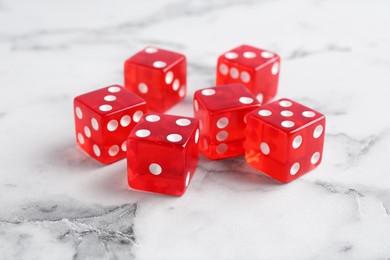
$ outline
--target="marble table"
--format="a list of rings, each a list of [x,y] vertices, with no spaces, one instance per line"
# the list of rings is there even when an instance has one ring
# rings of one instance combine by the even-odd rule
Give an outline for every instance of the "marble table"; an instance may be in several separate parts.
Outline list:
[[[96,1],[0,0],[0,225],[0,259],[76,259],[380,259],[390,259],[390,121],[389,117],[390,65],[389,0],[364,1],[308,0],[292,1],[240,0]],[[194,90],[214,85],[216,59],[220,53],[244,42],[277,52],[283,59],[278,97],[289,97],[327,115],[327,128],[323,163],[314,171],[287,185],[278,184],[249,167],[241,157],[220,161],[209,161],[203,158],[186,194],[182,197],[159,196],[130,190],[126,184],[126,161],[104,167],[89,158],[75,146],[72,105],[73,97],[96,88],[123,82],[122,69],[125,59],[148,44],[185,53],[188,59],[188,94],[185,101],[170,110],[171,114],[192,115],[191,99]]]

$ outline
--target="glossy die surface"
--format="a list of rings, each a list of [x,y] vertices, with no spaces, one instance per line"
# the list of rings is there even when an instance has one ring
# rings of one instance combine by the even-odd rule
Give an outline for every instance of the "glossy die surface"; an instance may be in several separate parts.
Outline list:
[[[125,87],[132,91],[147,101],[148,107],[150,109],[157,112],[164,112],[182,100],[186,94],[186,59],[184,55],[174,52],[152,47],[148,47],[129,58],[125,63],[124,69]]]
[[[195,92],[194,97],[194,116],[199,120],[200,128],[200,150],[204,156],[210,159],[221,159],[240,155],[244,154],[245,128],[246,127],[245,118],[246,114],[260,106],[260,104],[249,90],[244,86],[240,84],[233,84],[214,88],[201,89]]]
[[[87,93],[79,96],[74,99],[74,112],[76,132],[76,138],[78,145],[92,157],[104,164],[108,164],[126,157],[126,140],[131,130],[136,124],[147,110],[145,101],[133,93],[120,86],[115,85]]]
[[[325,116],[320,113],[298,103],[288,99],[283,99],[267,104],[247,115],[247,135],[245,156],[248,163],[260,171],[281,182],[289,182],[299,177],[318,166],[321,163],[324,140],[325,122]]]
[[[247,45],[242,45],[221,55],[218,59],[216,81],[217,86],[234,83],[240,83],[245,85],[256,97],[261,103],[267,103],[276,95],[277,91],[280,65],[280,58],[277,54],[264,50]]]
[[[199,137],[198,120],[191,118],[160,114],[147,114],[141,120],[131,133],[127,141],[128,177],[129,186],[135,189],[163,194],[180,196],[185,192],[198,164],[198,141]]]

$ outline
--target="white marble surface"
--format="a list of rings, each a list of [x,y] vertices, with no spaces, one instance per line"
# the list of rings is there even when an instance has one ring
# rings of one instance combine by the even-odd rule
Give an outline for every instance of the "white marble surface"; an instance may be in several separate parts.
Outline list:
[[[235,259],[390,259],[390,121],[389,117],[390,63],[389,1],[385,0],[328,0],[270,1],[240,0],[99,1],[0,0],[0,239],[0,259]],[[191,115],[191,94],[197,89],[212,85],[215,77],[214,70],[218,54],[243,42],[278,52],[283,58],[279,96],[292,98],[326,114],[328,120],[323,164],[316,170],[287,185],[280,185],[257,173],[240,158],[212,162],[202,158],[197,172],[186,194],[179,198],[140,193],[127,188],[125,161],[105,167],[96,163],[75,147],[72,107],[72,98],[78,94],[114,83],[122,83],[122,64],[125,59],[146,45],[155,45],[185,53],[189,62],[189,94],[184,102],[172,109],[170,113]]]

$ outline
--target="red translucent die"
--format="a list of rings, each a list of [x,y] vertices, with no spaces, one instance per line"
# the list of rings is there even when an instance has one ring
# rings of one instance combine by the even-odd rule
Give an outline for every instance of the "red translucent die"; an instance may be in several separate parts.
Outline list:
[[[92,157],[104,164],[109,164],[126,157],[126,140],[132,129],[137,123],[145,112],[147,111],[146,102],[141,98],[120,86],[115,85],[87,93],[79,96],[74,99],[74,108],[76,132],[76,138],[78,145]]]
[[[199,120],[200,128],[200,139],[199,146],[203,155],[210,159],[221,159],[245,154],[244,153],[245,129],[246,126],[245,119],[246,114],[260,106],[260,104],[249,90],[244,86],[240,84],[229,85],[199,90],[194,93],[194,116]]]
[[[182,100],[186,94],[186,59],[184,55],[177,53],[152,47],[148,47],[129,58],[125,63],[124,67],[125,87],[134,92],[146,100],[149,108],[150,109],[157,112],[164,112]]]
[[[254,111],[247,115],[247,130],[246,149],[245,154],[246,160],[250,165],[277,180],[284,183],[289,182],[299,177],[318,166],[321,163],[324,140],[325,124],[325,116],[320,113],[298,103],[288,99],[280,99],[280,100],[269,103]]]
[[[198,119],[161,114],[146,114],[132,131],[127,141],[128,177],[129,186],[135,189],[163,194],[179,196],[185,192],[198,164],[198,142],[199,138]]]
[[[280,65],[280,58],[277,54],[257,48],[247,45],[242,45],[221,55],[218,59],[216,81],[217,86],[234,83],[240,83],[245,85],[256,97],[262,103],[267,103],[276,95],[277,91]]]

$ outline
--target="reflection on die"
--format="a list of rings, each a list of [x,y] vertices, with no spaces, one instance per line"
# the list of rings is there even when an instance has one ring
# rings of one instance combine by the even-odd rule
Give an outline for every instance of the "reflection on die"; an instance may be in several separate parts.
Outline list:
[[[124,67],[125,87],[146,100],[148,104],[148,108],[157,112],[164,112],[182,100],[186,94],[186,59],[184,55],[175,52],[153,47],[147,47],[126,60]]]
[[[275,53],[247,45],[241,45],[221,55],[218,59],[216,74],[216,86],[228,84],[237,83],[245,85],[256,97],[263,104],[267,103],[276,95],[277,91],[280,67],[280,57]]]
[[[78,96],[74,100],[74,113],[76,132],[76,138],[78,145],[92,157],[104,164],[109,164],[124,158],[126,154],[126,145],[125,141],[130,132],[147,110],[145,101],[133,93],[122,87],[117,85],[103,88]]]
[[[325,116],[320,113],[298,103],[288,99],[282,99],[269,103],[248,114],[247,119],[247,129],[246,150],[245,154],[246,160],[250,165],[277,180],[281,182],[289,182],[299,177],[318,166],[321,163],[324,140],[325,122]]]
[[[137,126],[133,129],[127,141],[128,177],[129,186],[135,189],[163,194],[179,196],[185,192],[196,169],[198,162],[198,145],[199,137],[198,120],[192,118],[153,113],[144,115]]]

